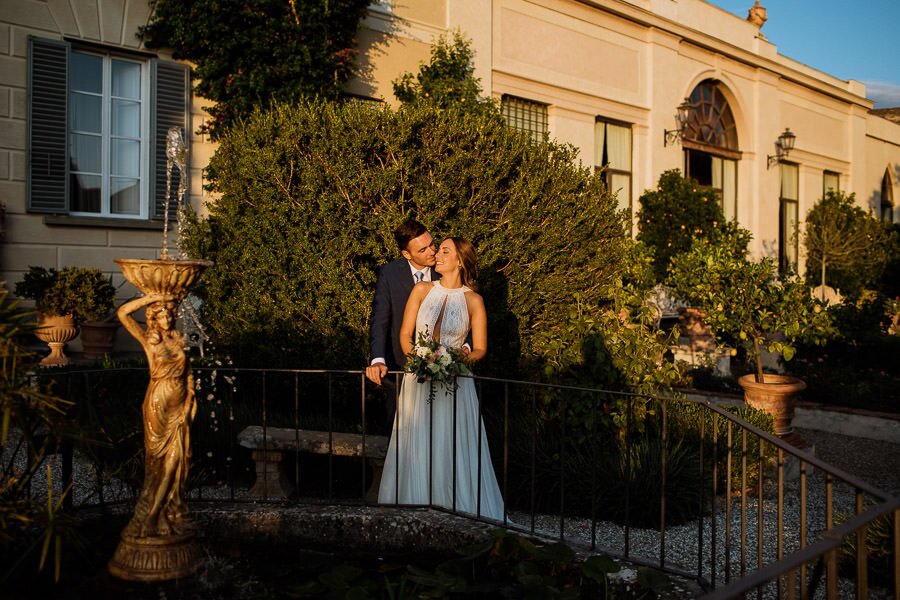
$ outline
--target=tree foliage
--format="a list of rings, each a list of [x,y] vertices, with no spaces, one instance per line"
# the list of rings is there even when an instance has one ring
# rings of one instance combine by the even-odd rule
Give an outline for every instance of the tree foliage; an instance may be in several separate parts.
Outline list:
[[[306,97],[337,98],[345,85],[358,69],[355,59],[357,53],[355,36],[371,0],[154,0],[154,10],[148,25],[138,33],[150,48],[168,47],[173,49],[175,58],[192,61],[198,81],[195,87],[196,94],[215,103],[206,109],[213,118],[203,127],[216,139],[239,118],[246,116],[257,106],[267,106],[276,101],[294,102]]]
[[[368,321],[377,267],[399,255],[390,232],[405,218],[413,215],[427,225],[437,239],[452,234],[472,239],[479,253],[479,285],[489,311],[489,358],[480,370],[508,373],[527,355],[540,370],[554,351],[546,343],[581,348],[580,314],[572,314],[573,290],[577,290],[581,315],[598,315],[597,331],[646,336],[639,351],[629,345],[630,360],[658,364],[661,340],[638,324],[628,309],[621,315],[615,290],[623,286],[625,257],[630,244],[614,199],[590,170],[576,165],[574,149],[553,143],[535,143],[526,135],[508,128],[496,115],[417,105],[394,111],[388,108],[314,102],[257,112],[239,128],[225,136],[209,168],[219,198],[210,207],[210,220],[195,223],[188,231],[188,249],[217,263],[204,275],[206,327],[219,344],[243,351],[238,360],[272,361],[277,356],[294,365],[352,368],[365,364]],[[608,354],[624,352],[622,347],[610,347]]]
[[[639,228],[637,239],[647,245],[654,252],[653,269],[658,282],[664,282],[672,256],[688,251],[695,237],[709,237],[726,226],[726,219],[719,203],[717,192],[709,188],[701,187],[695,180],[683,177],[678,169],[663,172],[655,190],[647,190],[639,199],[641,206],[638,212]]]
[[[879,281],[891,259],[892,242],[890,232],[881,221],[868,214],[856,204],[855,194],[848,194],[838,191],[830,191],[807,213],[804,243],[807,249],[806,276],[811,285],[828,285],[842,291],[844,295],[855,297],[867,287]]]
[[[669,282],[680,296],[705,311],[704,321],[711,327],[718,338],[726,336],[746,345],[750,357],[756,360],[758,381],[764,380],[759,348],[781,352],[786,361],[793,359],[798,341],[823,342],[832,332],[829,316],[811,296],[805,282],[779,279],[774,261],[770,256],[754,262],[745,257],[749,232],[737,229],[734,234],[722,236],[717,239],[696,238],[689,251],[672,257]]]
[[[431,103],[441,108],[455,107],[469,111],[496,110],[495,103],[483,97],[479,78],[475,78],[473,61],[474,55],[470,43],[460,32],[455,31],[450,38],[442,36],[432,45],[430,62],[421,64],[417,74],[405,73],[393,83],[395,97],[404,104]]]

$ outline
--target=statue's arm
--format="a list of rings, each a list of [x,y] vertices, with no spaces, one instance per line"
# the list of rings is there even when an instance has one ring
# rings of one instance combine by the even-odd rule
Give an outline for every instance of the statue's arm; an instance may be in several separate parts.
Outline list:
[[[145,333],[141,326],[131,315],[141,309],[155,302],[165,301],[171,298],[167,295],[159,294],[148,294],[122,304],[117,311],[117,315],[119,320],[129,333],[133,336],[143,345],[145,345],[146,339]]]

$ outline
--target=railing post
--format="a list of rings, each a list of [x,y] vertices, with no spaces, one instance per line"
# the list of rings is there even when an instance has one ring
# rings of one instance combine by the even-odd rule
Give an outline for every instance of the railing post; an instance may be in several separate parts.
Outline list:
[[[868,598],[868,579],[867,556],[867,526],[864,526],[856,531],[856,592],[857,598],[865,599]],[[864,511],[863,496],[861,490],[856,490],[856,514],[860,514]]]
[[[660,535],[659,564],[661,569],[665,567],[666,553],[665,543],[666,539],[666,504],[667,482],[667,455],[668,433],[667,406],[667,399],[663,398],[661,401],[661,416],[662,420],[661,435],[661,440],[660,474],[661,478],[660,487],[660,514],[659,512],[660,525],[659,529]]]

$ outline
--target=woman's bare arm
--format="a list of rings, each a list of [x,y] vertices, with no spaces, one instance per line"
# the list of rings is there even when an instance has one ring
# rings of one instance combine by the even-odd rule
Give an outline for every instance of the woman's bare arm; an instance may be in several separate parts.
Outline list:
[[[432,282],[423,282],[415,285],[412,291],[405,307],[400,330],[400,343],[404,354],[408,354],[412,351],[415,341],[414,339],[417,314],[423,300],[433,286]]]
[[[466,362],[473,363],[481,359],[486,355],[487,349],[487,322],[486,309],[482,297],[478,294],[474,292],[466,292],[466,298],[469,314],[472,339],[472,349],[466,356]]]

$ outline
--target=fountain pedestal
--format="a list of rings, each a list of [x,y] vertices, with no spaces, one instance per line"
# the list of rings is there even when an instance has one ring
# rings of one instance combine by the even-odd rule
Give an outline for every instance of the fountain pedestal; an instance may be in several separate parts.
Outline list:
[[[148,582],[176,579],[193,574],[202,564],[202,553],[196,543],[183,496],[190,455],[189,428],[196,410],[193,381],[184,348],[184,336],[175,329],[175,310],[198,281],[203,270],[213,263],[201,260],[161,260],[117,259],[125,278],[145,295],[119,307],[118,316],[123,325],[144,346],[150,372],[150,380],[142,408],[144,429],[145,477],[134,515],[122,533],[120,543],[108,565],[109,572],[120,579]],[[146,331],[130,315],[145,306],[147,310]]]

